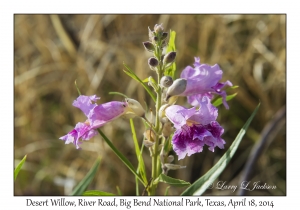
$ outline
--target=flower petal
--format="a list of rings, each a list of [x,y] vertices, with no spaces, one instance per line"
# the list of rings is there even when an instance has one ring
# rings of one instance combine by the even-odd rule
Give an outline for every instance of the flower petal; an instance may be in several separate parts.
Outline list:
[[[81,148],[79,146],[82,142],[79,141],[80,139],[84,140],[88,140],[97,134],[97,132],[91,128],[88,124],[79,122],[79,123],[76,124],[75,128],[66,135],[59,138],[60,139],[65,141],[65,144],[68,144],[73,143],[76,147],[77,149]]]
[[[75,101],[74,99],[73,106],[74,106],[82,110],[85,115],[88,116],[90,111],[95,107],[98,105],[95,102],[101,98],[96,96],[97,95],[90,96],[80,95]]]
[[[123,102],[115,101],[111,101],[113,102],[110,102],[95,106],[90,112],[88,116],[88,118],[90,122],[92,128],[98,128],[102,126],[106,123],[111,121],[117,118],[126,112],[128,107],[127,103]]]
[[[173,105],[166,108],[165,113],[169,120],[173,123],[175,128],[178,129],[182,127],[182,126],[186,124],[186,120],[195,113],[196,109],[194,107],[190,109],[185,109],[187,108],[177,105]]]

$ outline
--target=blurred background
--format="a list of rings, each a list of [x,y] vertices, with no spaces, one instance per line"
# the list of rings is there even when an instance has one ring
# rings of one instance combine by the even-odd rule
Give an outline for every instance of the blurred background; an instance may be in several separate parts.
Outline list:
[[[286,195],[286,119],[285,115],[286,95],[286,15],[28,15],[14,15],[14,150],[15,166],[27,153],[27,160],[14,184],[14,195],[68,195],[89,170],[99,155],[103,158],[96,177],[88,188],[117,194],[117,185],[124,195],[135,195],[135,178],[105,143],[99,135],[82,144],[82,150],[77,150],[73,144],[66,145],[58,138],[69,132],[77,122],[85,121],[85,115],[71,104],[78,96],[74,83],[75,79],[83,95],[96,95],[101,97],[99,104],[114,100],[121,101],[125,99],[118,95],[110,95],[111,90],[121,92],[154,110],[154,104],[141,85],[127,76],[122,70],[125,62],[142,80],[155,74],[148,67],[147,61],[151,54],[145,51],[142,42],[148,40],[148,26],[153,30],[154,25],[162,23],[166,31],[172,30],[176,31],[177,67],[177,78],[186,65],[193,65],[195,55],[201,58],[201,63],[218,64],[224,72],[222,81],[229,80],[240,88],[227,91],[231,94],[237,92],[237,96],[229,102],[230,109],[226,110],[222,104],[219,108],[218,122],[224,127],[225,131],[222,137],[226,141],[225,150],[216,149],[214,154],[205,148],[202,153],[196,154],[179,161],[175,155],[175,163],[186,165],[186,169],[169,172],[169,176],[193,182],[208,171],[219,159],[229,147],[244,124],[260,101],[262,105],[250,126],[230,164],[216,181],[226,182],[226,185],[239,185],[243,181],[266,183],[277,188],[246,191],[244,195]],[[116,147],[137,167],[137,162],[128,119],[121,118],[104,126],[102,130],[113,142]],[[237,195],[238,191],[213,189],[206,190],[205,195]],[[141,119],[134,119],[138,138],[141,145],[144,129]],[[144,150],[144,158],[149,179],[151,162],[148,150]],[[185,188],[170,187],[168,195],[179,195]],[[159,183],[158,194],[163,195],[167,185]],[[189,106],[182,99],[179,104]],[[246,163],[252,162],[245,171]]]

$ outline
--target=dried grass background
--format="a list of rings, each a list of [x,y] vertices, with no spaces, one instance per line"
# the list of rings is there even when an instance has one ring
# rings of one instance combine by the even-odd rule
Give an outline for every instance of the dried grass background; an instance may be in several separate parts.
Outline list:
[[[152,55],[144,50],[142,43],[148,39],[148,25],[151,29],[157,23],[162,23],[166,30],[176,30],[177,66],[177,77],[185,66],[193,64],[195,56],[199,56],[202,63],[213,64],[218,63],[223,71],[223,81],[229,80],[240,88],[228,92],[238,92],[238,96],[229,102],[229,111],[220,105],[218,121],[226,129],[222,137],[226,140],[225,150],[218,149],[213,153],[206,149],[201,153],[186,158],[178,163],[187,166],[185,170],[172,171],[169,175],[192,183],[214,165],[229,147],[239,131],[257,105],[261,100],[261,107],[239,147],[230,164],[215,183],[223,180],[229,185],[240,185],[240,179],[252,148],[263,136],[268,142],[251,168],[248,181],[258,181],[276,186],[276,190],[261,190],[247,191],[245,195],[286,195],[286,132],[285,117],[280,119],[279,125],[264,136],[263,129],[275,122],[275,114],[281,109],[285,110],[286,96],[286,15],[96,15],[17,15],[14,18],[14,155],[16,165],[26,153],[27,160],[15,183],[14,190],[15,195],[68,195],[76,184],[85,176],[99,155],[103,158],[97,175],[88,189],[93,189],[117,193],[117,185],[124,195],[135,195],[135,178],[109,148],[99,135],[81,145],[83,150],[76,150],[73,144],[65,145],[59,138],[71,130],[77,122],[86,120],[84,114],[71,104],[78,96],[74,83],[75,79],[83,95],[96,94],[101,97],[100,104],[113,100],[123,100],[122,96],[108,95],[109,91],[119,91],[154,109],[154,105],[140,84],[130,78],[122,71],[124,62],[132,68],[141,79],[155,74],[148,68],[147,59]],[[128,120],[121,118],[106,125],[102,129],[120,151],[136,166],[137,162]],[[205,195],[236,195],[236,191],[211,189],[206,191]],[[140,144],[142,140],[143,127],[140,119],[134,119]],[[148,176],[150,178],[151,161],[147,149],[144,153]],[[169,195],[178,195],[185,189],[170,187]],[[159,184],[158,194],[163,195],[166,185]],[[187,105],[181,100],[182,105]]]

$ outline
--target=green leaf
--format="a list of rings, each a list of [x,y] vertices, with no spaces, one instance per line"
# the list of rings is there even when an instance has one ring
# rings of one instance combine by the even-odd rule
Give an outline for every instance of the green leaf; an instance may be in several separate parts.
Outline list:
[[[101,158],[99,156],[96,161],[90,170],[86,175],[75,188],[71,194],[72,195],[79,196],[77,195],[82,195],[83,193],[91,182],[95,176],[97,171],[100,164],[100,162]]]
[[[170,36],[168,44],[166,51],[166,53],[173,51],[176,51],[175,42],[176,32],[171,30],[170,31]],[[176,64],[174,61],[173,64],[165,70],[165,75],[172,76],[170,77],[174,78],[176,69]]]
[[[168,193],[170,186],[167,186],[165,191],[164,196],[167,196],[168,194]]]
[[[129,76],[140,83],[145,89],[149,94],[155,103],[156,103],[156,98],[147,85],[146,86],[143,82],[131,69],[124,63],[123,65],[125,66],[126,70],[124,69],[123,71]]]
[[[94,190],[89,190],[91,191],[86,191],[81,195],[86,196],[115,196],[115,194],[110,193],[102,191]]]
[[[118,92],[109,92],[110,95],[120,95],[126,98],[128,98],[125,94]]]
[[[130,125],[132,133],[135,149],[136,157],[137,155],[138,165],[138,173],[140,174],[144,181],[144,183],[147,183],[147,179],[146,177],[144,161],[142,157],[141,151],[139,146],[137,138],[134,124],[133,119],[130,119]]]
[[[75,81],[75,85],[79,95],[81,95],[81,93],[77,85],[76,79]]]
[[[122,196],[122,193],[119,187],[120,186],[116,186],[117,191],[119,196]]]
[[[100,129],[97,129],[99,133],[108,145],[113,151],[117,156],[128,168],[134,175],[136,175],[143,185],[146,186],[146,185],[140,175],[138,174],[137,173],[130,161],[119,151],[105,135]]]
[[[19,172],[21,169],[26,160],[27,156],[26,154],[17,166],[14,171],[14,179],[15,181],[17,177]]]
[[[191,185],[189,184],[191,183],[182,180],[173,178],[163,174],[160,174],[158,178],[153,182],[153,184],[157,184],[159,182],[163,182],[173,186],[179,187],[183,187]]]
[[[260,106],[260,102],[254,111],[240,131],[237,136],[236,138],[230,147],[226,152],[220,159],[206,174],[201,177],[182,193],[181,195],[199,195],[203,194],[208,187],[214,182],[223,171],[226,167],[232,158],[236,151],[242,139],[252,120],[256,114]]]
[[[215,107],[216,107],[222,104],[222,97],[218,98],[212,103]],[[228,101],[234,98],[237,94],[238,93],[234,93],[234,94],[226,96],[226,101]]]

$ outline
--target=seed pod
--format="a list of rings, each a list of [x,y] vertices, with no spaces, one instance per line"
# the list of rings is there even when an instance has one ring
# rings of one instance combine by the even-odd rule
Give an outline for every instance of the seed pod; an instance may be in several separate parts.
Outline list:
[[[150,52],[154,52],[155,51],[155,47],[151,42],[147,41],[148,42],[143,42],[143,44],[146,50]]]
[[[187,82],[187,80],[182,78],[178,79],[176,79],[173,83],[168,89],[166,95],[166,100],[167,100],[172,96],[177,96],[184,92],[186,88]]]
[[[151,148],[154,144],[155,143],[148,140],[144,140],[144,145],[149,148],[150,146]]]
[[[166,88],[171,86],[173,84],[173,80],[172,77],[168,76],[163,76],[160,81],[160,85],[163,87],[167,87]]]
[[[174,61],[176,57],[176,52],[173,51],[168,53],[164,56],[163,61],[164,64],[169,64],[173,62],[174,62]]]
[[[154,68],[155,67],[159,64],[158,60],[154,57],[150,57],[148,60],[148,62],[149,66]]]

